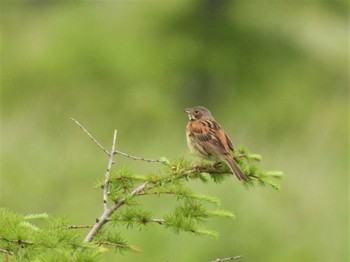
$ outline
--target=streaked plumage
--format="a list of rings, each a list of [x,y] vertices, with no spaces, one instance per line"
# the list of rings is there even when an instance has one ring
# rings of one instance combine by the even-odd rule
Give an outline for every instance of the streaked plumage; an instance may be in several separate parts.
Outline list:
[[[190,108],[185,110],[189,117],[189,121],[186,129],[187,141],[189,148],[194,152],[198,153],[202,157],[206,159],[226,162],[234,175],[240,180],[247,180],[247,178],[240,169],[230,153],[235,150],[232,143],[220,125],[216,121],[208,109],[198,106],[199,107]]]

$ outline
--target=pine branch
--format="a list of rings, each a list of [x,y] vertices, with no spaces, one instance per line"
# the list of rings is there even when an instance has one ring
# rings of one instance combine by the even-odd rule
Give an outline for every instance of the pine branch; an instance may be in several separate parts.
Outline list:
[[[181,231],[216,237],[216,233],[197,226],[210,217],[222,217],[233,218],[234,214],[228,211],[219,209],[215,210],[208,210],[203,204],[208,203],[220,206],[219,200],[210,196],[195,193],[186,185],[188,180],[198,180],[206,184],[211,179],[218,184],[228,177],[233,177],[229,168],[224,164],[214,164],[204,160],[195,164],[182,159],[172,163],[164,158],[153,160],[130,155],[115,149],[117,130],[114,131],[112,146],[110,153],[77,121],[71,118],[90,138],[94,142],[109,156],[108,164],[104,179],[104,183],[100,182],[97,185],[103,189],[103,203],[104,211],[92,227],[76,226],[70,226],[69,229],[84,228],[91,228],[83,242],[92,242],[97,235],[96,244],[103,245],[108,245],[117,247],[121,250],[128,249],[129,246],[120,237],[103,237],[101,230],[107,222],[122,223],[128,227],[132,227],[135,225],[144,226],[150,223],[156,223],[172,230],[177,234]],[[242,170],[248,178],[248,181],[243,183],[246,187],[253,186],[256,182],[262,186],[269,185],[278,190],[278,184],[274,183],[270,178],[281,178],[282,174],[279,172],[265,172],[260,170],[251,164],[251,162],[256,162],[261,160],[261,156],[248,152],[245,148],[240,148],[233,156]],[[145,176],[137,176],[124,169],[120,170],[116,175],[111,175],[111,170],[113,163],[113,156],[117,154],[136,160],[165,163],[166,166],[161,174],[152,174]],[[148,195],[172,195],[177,197],[179,204],[175,207],[173,212],[164,216],[164,219],[158,219],[152,218],[152,212],[131,208],[140,204],[134,200],[138,197]],[[125,211],[116,213],[116,211],[124,205],[128,206]],[[231,259],[235,259],[238,257],[232,257],[219,260],[217,261],[225,261]],[[108,206],[108,199],[112,200],[114,203]],[[141,184],[134,186],[141,181]]]
[[[143,183],[129,194],[127,194],[113,204],[110,208],[106,210],[100,218],[99,218],[87,237],[85,238],[85,242],[90,242],[97,233],[109,219],[116,210],[135,197],[140,196],[154,194],[164,194],[175,195],[179,197],[183,197],[187,199],[191,198],[206,199],[206,198],[206,196],[195,195],[190,192],[184,191],[180,186],[177,188],[173,187],[171,191],[167,186],[169,184],[179,185],[179,181],[186,179],[198,179],[205,173],[209,174],[213,177],[230,173],[225,167],[214,167],[213,165],[203,162],[198,165],[193,165],[190,163],[186,163],[179,161],[182,163],[176,163],[173,165],[168,166],[168,170],[162,175],[157,176],[155,175],[148,176],[148,181]],[[259,175],[249,174],[249,185],[254,185],[252,180],[256,180],[264,185],[269,182],[264,180]],[[133,180],[133,175],[126,175],[128,176],[115,178],[116,181],[122,179]],[[184,231],[195,232],[196,230],[192,229]],[[128,185],[124,190],[128,191]],[[212,198],[207,198],[212,201],[213,202]],[[134,185],[130,182],[130,186]],[[171,174],[166,174],[167,171]],[[118,182],[115,182],[118,186]],[[212,215],[216,213],[211,213]]]
[[[147,228],[153,224],[157,224],[176,233],[186,232],[214,237],[218,237],[215,232],[202,228],[202,224],[212,217],[234,218],[234,213],[218,208],[220,204],[219,199],[206,195],[196,193],[189,186],[188,181],[198,181],[206,184],[211,180],[219,184],[227,178],[234,178],[226,164],[214,164],[205,160],[194,163],[187,161],[183,158],[171,163],[165,158],[154,160],[137,157],[116,150],[117,129],[114,131],[112,145],[110,153],[78,122],[72,119],[109,158],[103,180],[98,183],[98,187],[102,189],[103,201],[103,212],[93,225],[68,225],[61,220],[55,220],[45,213],[41,214],[30,214],[26,216],[21,216],[0,208],[0,226],[2,230],[0,238],[0,252],[6,257],[13,255],[16,260],[21,260],[25,258],[32,261],[57,261],[58,256],[62,261],[70,261],[73,253],[75,261],[96,261],[99,255],[107,249],[98,246],[108,246],[113,247],[118,251],[129,251],[138,252],[139,250],[131,246],[116,232],[113,226],[125,226],[129,228],[136,226],[140,229]],[[275,181],[284,175],[278,171],[263,171],[252,164],[261,160],[260,156],[249,152],[241,147],[233,156],[249,180],[242,184],[247,187],[256,185],[272,187],[279,190],[279,186]],[[161,172],[153,173],[144,176],[136,175],[125,169],[121,169],[114,173],[110,172],[114,163],[112,158],[117,154],[136,160],[165,163]],[[156,218],[149,209],[142,209],[141,202],[136,201],[139,197],[152,195],[175,197],[177,204],[166,214],[157,214]],[[90,229],[82,244],[79,234],[73,230],[67,229]],[[214,260],[218,262],[241,258],[238,256]],[[46,219],[38,224],[31,220]],[[111,226],[104,227],[110,221]],[[207,208],[214,205],[215,209]]]
[[[4,208],[0,208],[0,226],[1,230],[0,241],[0,249],[5,250],[5,256],[9,255],[13,255],[15,261],[89,261],[95,261],[99,255],[104,250],[96,248],[92,245],[82,244],[80,236],[71,230],[67,230],[67,225],[60,219],[54,219],[50,216],[37,214],[32,214],[25,216],[14,213]],[[34,228],[33,225],[28,226],[28,220],[39,220],[45,217],[45,221],[40,221]],[[76,252],[80,250],[85,252]],[[74,253],[74,259],[71,257]]]
[[[87,129],[82,126],[78,121],[73,118],[70,119],[77,124],[90,138],[96,144],[109,156],[109,160],[107,170],[105,176],[105,182],[103,188],[104,193],[103,194],[103,199],[104,211],[91,230],[84,240],[84,242],[91,242],[94,237],[103,226],[106,222],[107,223],[111,215],[120,207],[125,204],[126,198],[125,197],[118,201],[109,208],[108,207],[108,195],[110,171],[113,163],[113,155],[116,154],[120,154],[127,157],[131,158],[135,160],[142,160],[148,162],[158,162],[165,163],[165,160],[152,160],[140,157],[136,157],[122,152],[115,149],[116,138],[117,134],[117,130],[115,130],[113,138],[112,149],[113,154],[111,154],[87,131]],[[147,181],[134,190],[130,195],[131,197],[141,191],[147,186]]]
[[[103,225],[109,221],[109,219],[114,212],[123,205],[125,204],[126,198],[127,197],[122,198],[122,199],[115,203],[109,208],[105,210],[91,230],[84,240],[84,242],[91,242],[95,236],[100,230],[103,226]],[[145,182],[133,191],[130,195],[130,197],[131,197],[140,192],[147,186],[148,182]]]

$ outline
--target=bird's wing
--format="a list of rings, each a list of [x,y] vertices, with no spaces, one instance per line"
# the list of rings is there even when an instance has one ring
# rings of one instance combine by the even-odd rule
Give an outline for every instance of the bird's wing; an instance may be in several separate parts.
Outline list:
[[[230,152],[232,144],[228,138],[219,124],[215,121],[211,120],[212,121],[206,120],[201,120],[197,121],[193,121],[190,125],[189,131],[190,129],[189,135],[195,140],[197,144],[201,146],[201,150],[200,151],[204,150],[209,157],[212,155],[216,156],[222,154],[226,154]]]
[[[226,139],[228,146],[230,150],[230,151],[234,151],[235,150],[233,145],[229,137],[225,134]]]

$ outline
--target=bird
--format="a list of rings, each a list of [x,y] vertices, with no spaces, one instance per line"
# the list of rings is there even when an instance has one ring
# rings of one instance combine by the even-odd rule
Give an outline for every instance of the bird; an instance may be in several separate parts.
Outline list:
[[[235,150],[230,138],[226,134],[224,130],[214,118],[210,111],[206,108],[201,106],[197,106],[192,108],[188,108],[183,111],[188,114],[189,120],[186,129],[187,142],[189,147],[192,152],[197,153],[201,157],[205,159],[225,162],[229,167],[232,173],[240,180],[247,181],[248,179],[246,175],[241,170],[231,154]]]

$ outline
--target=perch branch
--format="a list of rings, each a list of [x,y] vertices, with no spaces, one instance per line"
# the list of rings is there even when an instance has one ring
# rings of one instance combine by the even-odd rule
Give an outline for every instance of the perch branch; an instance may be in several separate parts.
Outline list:
[[[115,211],[119,208],[125,204],[126,198],[127,197],[125,197],[114,203],[111,207],[106,209],[100,217],[92,228],[86,237],[85,236],[84,242],[90,242],[94,239],[95,235],[99,232],[106,222],[110,221],[110,218]],[[132,197],[137,195],[141,195],[143,194],[143,190],[148,186],[148,182],[145,182],[138,187],[130,193],[128,197]],[[169,183],[173,178],[171,179],[165,179],[164,181],[151,185],[154,187],[164,183]],[[180,177],[184,176],[190,173],[195,171],[196,169],[185,172],[178,177]],[[151,222],[156,222],[160,224],[162,223],[165,224],[163,222],[159,220],[160,221],[153,221]]]

